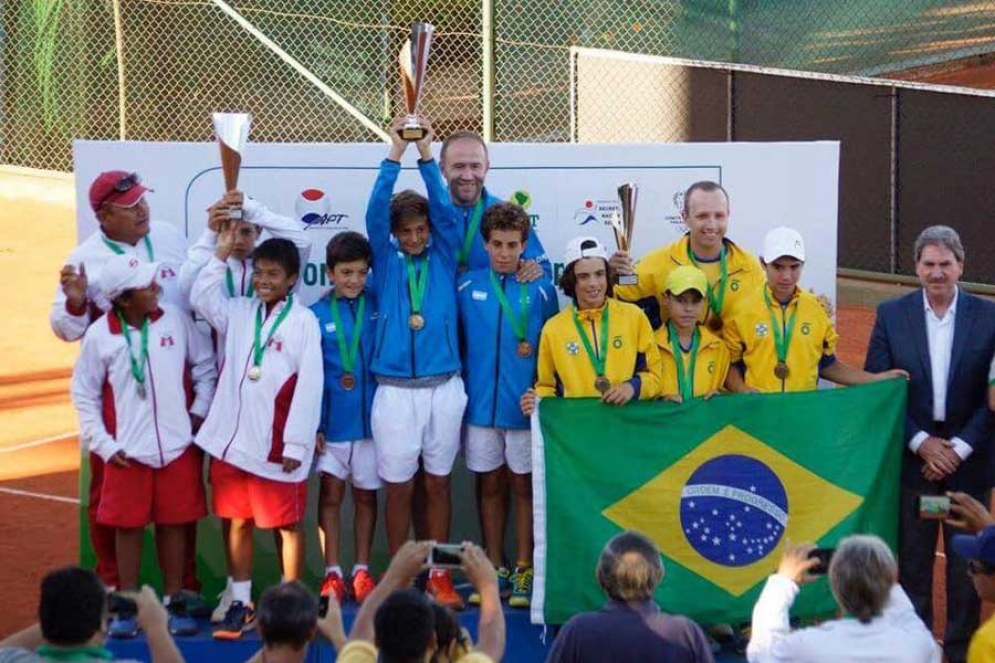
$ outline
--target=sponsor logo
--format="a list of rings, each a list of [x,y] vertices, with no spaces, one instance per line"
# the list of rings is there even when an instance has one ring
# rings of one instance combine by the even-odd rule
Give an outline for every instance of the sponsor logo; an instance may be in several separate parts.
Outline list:
[[[574,220],[575,224],[583,226],[593,223],[596,224],[611,225],[612,214],[619,213],[620,209],[618,200],[599,200],[589,199],[584,201],[583,206],[575,211],[574,216]]]
[[[520,206],[528,212],[532,203],[531,194],[525,190],[517,190],[511,195],[510,202],[511,202]],[[534,229],[538,226],[540,216],[537,214],[529,212],[529,218],[531,227]]]
[[[614,337],[613,338],[612,344],[615,349],[617,349],[621,348],[623,344],[622,337],[623,336],[618,335]]]
[[[811,324],[812,323],[806,322],[801,325],[801,333],[804,335],[809,335],[811,332]]]
[[[684,222],[681,214],[684,207],[684,200],[685,194],[684,190],[678,190],[671,196],[672,207],[664,216],[666,222],[671,225],[683,226]]]
[[[349,218],[349,214],[332,212],[330,199],[324,191],[314,188],[309,188],[300,192],[295,202],[295,211],[298,219],[305,225],[306,229],[316,228],[330,225],[337,226],[347,222]]]
[[[714,361],[710,361],[707,366],[707,372],[710,374],[714,374],[715,369],[716,365]]]

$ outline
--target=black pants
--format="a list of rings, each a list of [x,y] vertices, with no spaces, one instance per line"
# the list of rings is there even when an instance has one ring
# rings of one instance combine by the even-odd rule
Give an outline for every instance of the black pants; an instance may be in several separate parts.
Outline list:
[[[919,494],[941,494],[946,490],[942,482],[928,482],[923,480],[920,486],[901,486],[899,549],[899,581],[928,629],[932,630],[933,618],[932,591],[935,556],[938,528],[942,527],[946,554],[946,594],[947,620],[944,638],[944,652],[951,663],[962,663],[966,660],[969,641],[979,624],[980,602],[967,572],[968,562],[953,553],[950,545],[951,537],[959,531],[936,520],[919,519]],[[983,495],[973,495],[978,500],[983,502]]]

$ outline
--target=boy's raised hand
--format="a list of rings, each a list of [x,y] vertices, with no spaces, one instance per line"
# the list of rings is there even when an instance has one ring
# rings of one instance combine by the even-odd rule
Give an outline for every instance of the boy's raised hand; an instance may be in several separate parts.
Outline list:
[[[397,117],[393,122],[389,133],[391,140],[391,146],[387,158],[392,161],[401,162],[404,153],[408,146],[409,142],[403,139],[400,133],[403,126],[406,122],[406,116],[402,115]]]

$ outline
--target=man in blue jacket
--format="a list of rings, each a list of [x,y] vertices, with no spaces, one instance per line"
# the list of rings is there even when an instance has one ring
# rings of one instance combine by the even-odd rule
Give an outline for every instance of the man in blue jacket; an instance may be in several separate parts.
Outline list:
[[[448,195],[439,200],[440,207],[437,211],[433,200],[433,216],[443,213],[455,216],[459,229],[459,244],[456,256],[461,272],[471,269],[486,269],[490,263],[480,231],[484,210],[502,201],[485,189],[484,183],[490,164],[486,145],[480,135],[472,131],[458,131],[447,137],[442,146],[440,156],[441,173],[448,185]],[[520,259],[516,272],[517,280],[524,282],[534,281],[544,276],[553,279],[552,267],[539,238],[533,233]]]
[[[395,123],[389,155],[382,163],[367,209],[367,233],[373,249],[374,285],[380,312],[372,369],[379,385],[372,405],[372,429],[379,475],[387,485],[386,524],[389,549],[392,556],[408,538],[414,477],[420,461],[425,473],[427,535],[431,540],[448,541],[451,514],[450,475],[459,448],[461,423],[467,400],[462,379],[457,333],[456,280],[459,231],[452,214],[431,214],[428,200],[439,201],[447,196],[430,148],[434,133],[429,123],[423,120],[426,136],[416,144],[420,154],[418,166],[428,189],[429,199],[408,189],[392,196],[407,143],[398,136],[403,117]],[[460,609],[464,604],[453,588],[448,570],[433,569],[426,586],[438,603]]]
[[[529,420],[520,412],[519,399],[535,382],[536,352],[543,323],[558,312],[558,301],[553,285],[546,277],[525,284],[515,279],[520,260],[529,243],[530,218],[520,206],[509,203],[498,203],[487,208],[482,220],[481,233],[490,264],[486,268],[467,271],[459,281],[458,298],[463,338],[473,340],[465,345],[464,366],[469,401],[466,437],[466,457],[468,469],[480,475],[479,508],[482,530],[488,556],[497,570],[501,590],[506,592],[510,581],[511,593],[510,606],[529,608],[533,576],[532,549],[531,437]],[[514,574],[503,565],[503,539],[507,485],[502,479],[505,464],[509,468],[516,501],[516,521],[517,555]],[[479,602],[479,594],[470,596],[471,603]]]

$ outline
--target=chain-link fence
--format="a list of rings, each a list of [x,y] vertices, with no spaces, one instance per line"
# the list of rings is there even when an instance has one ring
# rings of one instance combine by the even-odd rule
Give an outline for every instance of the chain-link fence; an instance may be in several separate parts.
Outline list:
[[[423,106],[444,132],[469,127],[500,141],[561,141],[579,138],[571,126],[571,46],[839,73],[887,75],[910,67],[990,51],[995,43],[994,0],[836,0],[446,0],[68,0],[10,0],[0,8],[0,110],[0,163],[59,170],[71,170],[71,139],[210,140],[210,111],[241,109],[252,111],[254,141],[366,141],[382,139],[381,130],[401,108],[396,55],[411,21],[429,20],[438,26]],[[622,77],[611,89],[587,91],[593,94],[637,94]],[[673,138],[628,127],[625,134],[660,140]]]

